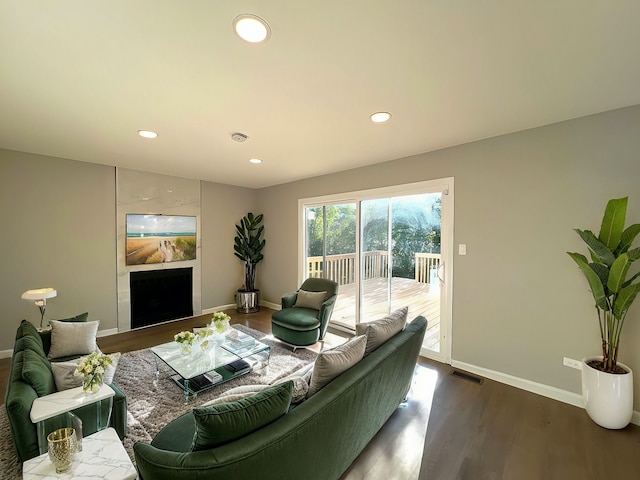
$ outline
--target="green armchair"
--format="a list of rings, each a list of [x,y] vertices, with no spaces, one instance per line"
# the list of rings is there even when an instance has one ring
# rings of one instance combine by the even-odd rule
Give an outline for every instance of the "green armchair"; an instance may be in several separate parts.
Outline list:
[[[305,346],[312,345],[324,338],[337,296],[338,290],[338,283],[331,280],[319,278],[309,278],[303,282],[300,288],[296,292],[284,295],[281,299],[282,309],[272,314],[272,332],[275,337],[293,346]]]

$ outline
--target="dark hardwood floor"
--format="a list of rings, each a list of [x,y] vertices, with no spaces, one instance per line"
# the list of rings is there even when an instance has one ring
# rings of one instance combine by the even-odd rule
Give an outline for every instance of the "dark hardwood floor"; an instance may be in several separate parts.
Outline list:
[[[590,420],[585,410],[487,379],[480,385],[450,375],[451,367],[430,363],[429,368],[435,369],[438,373],[425,442],[419,479],[492,480],[574,480],[640,479],[640,427],[633,425],[618,431],[601,428]]]
[[[407,402],[399,407],[382,429],[345,473],[340,480],[575,480],[633,479],[640,478],[640,427],[632,425],[620,431],[610,431],[596,426],[588,417],[584,410],[486,379],[481,385],[450,375],[453,369],[449,366],[421,358],[414,377],[414,382]],[[125,352],[145,348],[172,340],[178,331],[204,325],[210,318],[210,314],[190,319],[99,338],[97,343],[104,352]],[[264,308],[256,314],[239,314],[233,310],[228,311],[233,321],[267,333],[271,331],[271,310]],[[5,392],[11,359],[1,359],[0,364],[0,391]],[[325,348],[340,343],[344,339],[336,332],[327,335]]]

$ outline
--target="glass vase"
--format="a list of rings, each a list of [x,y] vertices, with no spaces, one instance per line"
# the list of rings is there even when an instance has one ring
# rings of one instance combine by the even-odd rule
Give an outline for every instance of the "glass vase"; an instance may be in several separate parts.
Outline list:
[[[212,345],[212,340],[210,336],[208,336],[201,340],[200,345],[200,347],[203,352],[208,352],[210,349]]]
[[[92,375],[88,375],[84,376],[82,386],[84,393],[89,394],[93,394],[99,391],[103,383],[103,374],[96,373]]]
[[[180,348],[181,354],[186,356],[191,354],[192,348],[191,344],[186,343],[182,343]]]

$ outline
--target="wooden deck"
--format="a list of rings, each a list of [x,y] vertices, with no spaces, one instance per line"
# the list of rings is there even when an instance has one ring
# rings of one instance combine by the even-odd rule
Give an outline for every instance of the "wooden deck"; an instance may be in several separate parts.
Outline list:
[[[391,311],[409,305],[408,319],[412,319],[420,314],[428,319],[428,327],[423,345],[424,347],[439,352],[440,324],[440,292],[438,284],[433,285],[416,281],[412,279],[393,277],[391,283],[392,298],[391,303]],[[361,311],[361,322],[374,320],[385,316],[388,312],[387,305],[388,297],[387,278],[378,278],[364,280],[363,286],[364,296]],[[355,284],[340,285],[337,302],[330,320],[355,330],[355,309],[356,299]]]

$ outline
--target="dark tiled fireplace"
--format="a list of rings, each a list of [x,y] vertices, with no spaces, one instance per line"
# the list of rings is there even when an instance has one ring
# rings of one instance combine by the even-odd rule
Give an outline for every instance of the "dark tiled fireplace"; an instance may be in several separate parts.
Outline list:
[[[192,268],[178,268],[147,271],[130,272],[131,328],[138,328],[171,320],[193,316],[193,304],[192,297],[193,279]]]

